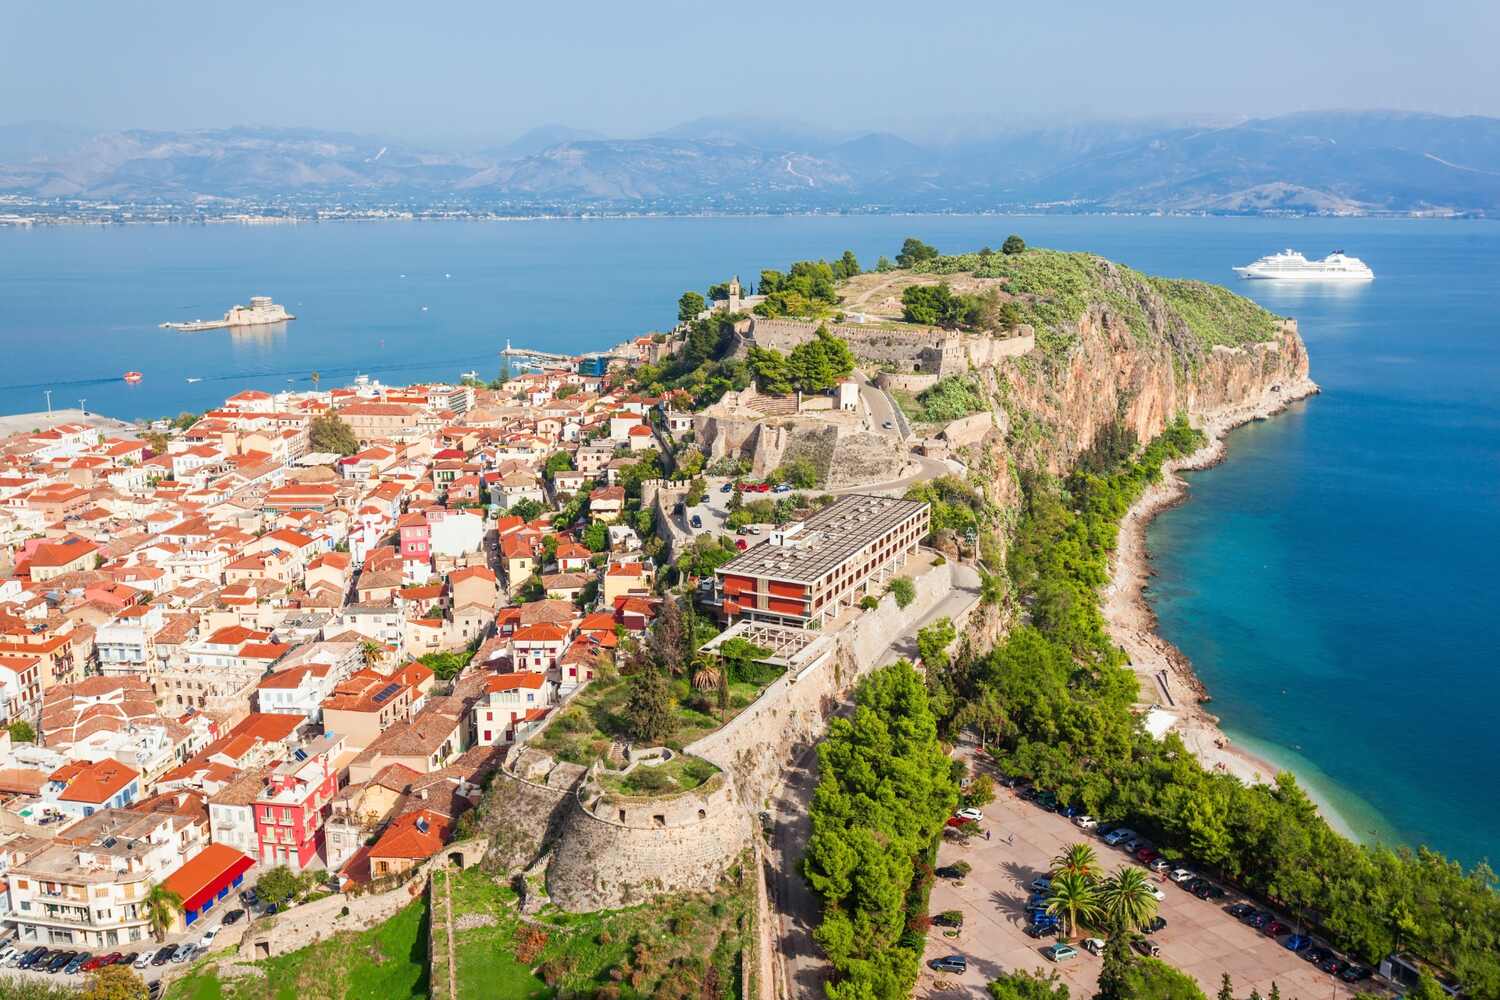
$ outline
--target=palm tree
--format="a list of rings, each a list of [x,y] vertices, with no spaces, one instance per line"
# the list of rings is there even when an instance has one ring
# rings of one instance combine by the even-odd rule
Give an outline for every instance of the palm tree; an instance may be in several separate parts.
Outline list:
[[[158,942],[162,942],[174,924],[177,914],[181,912],[184,900],[178,894],[158,883],[150,889],[144,901],[147,913],[149,927]]]
[[[364,639],[360,645],[360,652],[364,665],[369,666],[382,658],[385,652],[385,645],[373,639]]]
[[[692,674],[691,681],[693,688],[700,690],[711,690],[720,687],[721,669],[715,658],[706,656],[694,658],[691,665]]]
[[[1099,914],[1098,893],[1090,879],[1080,873],[1069,871],[1062,871],[1053,876],[1046,908],[1048,913],[1055,916],[1061,914],[1064,918],[1064,937],[1071,937],[1076,934],[1079,918],[1090,921],[1097,919]]]
[[[1091,882],[1098,876],[1100,868],[1096,853],[1090,845],[1078,841],[1068,846],[1064,852],[1051,860],[1051,873],[1054,878],[1063,873],[1075,874]]]
[[[1120,932],[1137,931],[1146,926],[1156,914],[1157,902],[1154,891],[1144,870],[1134,866],[1122,866],[1104,882],[1100,892],[1102,909],[1112,928]]]

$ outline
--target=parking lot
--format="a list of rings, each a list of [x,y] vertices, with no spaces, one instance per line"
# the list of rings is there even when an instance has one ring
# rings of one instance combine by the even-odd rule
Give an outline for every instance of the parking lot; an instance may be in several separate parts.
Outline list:
[[[933,887],[929,912],[962,911],[963,927],[951,938],[940,925],[931,927],[925,957],[928,961],[950,955],[963,955],[969,963],[964,974],[937,973],[924,964],[916,995],[986,997],[985,985],[999,974],[1013,970],[1056,969],[1075,997],[1093,995],[1101,959],[1083,950],[1073,959],[1054,966],[1041,952],[1056,939],[1028,937],[1026,909],[1030,881],[1047,873],[1050,860],[1072,842],[1084,841],[1094,848],[1106,873],[1130,861],[1122,850],[1106,846],[1098,836],[1078,829],[1067,818],[1016,797],[1013,792],[999,787],[996,801],[983,808],[989,839],[974,836],[965,846],[945,837],[938,854],[938,866],[967,862],[973,870],[959,883],[939,878]],[[1352,987],[1305,961],[1275,940],[1238,921],[1227,908],[1244,900],[1232,892],[1218,900],[1200,900],[1164,878],[1158,884],[1164,896],[1157,909],[1168,925],[1149,939],[1159,945],[1161,959],[1195,978],[1208,996],[1217,994],[1223,972],[1232,975],[1236,996],[1247,996],[1253,987],[1266,996],[1274,980],[1284,997],[1351,997],[1356,991],[1381,992],[1373,979]]]
[[[92,968],[84,966],[88,959],[119,955],[126,956],[134,955],[139,961],[116,961],[109,964],[129,964],[152,988],[152,998],[158,995],[158,983],[164,983],[175,969],[181,969],[207,952],[205,938],[214,950],[236,942],[247,925],[248,914],[236,919],[232,926],[224,926],[223,921],[226,915],[244,904],[237,904],[222,911],[212,919],[201,920],[186,932],[172,935],[163,944],[151,939],[131,942],[90,952],[87,946],[14,941],[0,951],[0,988],[8,981],[44,981],[61,985],[82,986]],[[18,968],[18,960],[40,947],[47,947],[47,954],[27,968]],[[55,958],[73,953],[73,962],[54,971],[49,970]]]

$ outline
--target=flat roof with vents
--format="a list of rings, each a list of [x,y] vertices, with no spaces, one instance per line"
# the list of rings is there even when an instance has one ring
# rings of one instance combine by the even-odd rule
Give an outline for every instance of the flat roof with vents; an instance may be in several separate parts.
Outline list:
[[[928,508],[927,502],[856,494],[843,497],[806,520],[795,533],[780,528],[781,545],[773,542],[757,546],[718,569],[718,576],[743,575],[809,584],[817,581],[851,557]]]

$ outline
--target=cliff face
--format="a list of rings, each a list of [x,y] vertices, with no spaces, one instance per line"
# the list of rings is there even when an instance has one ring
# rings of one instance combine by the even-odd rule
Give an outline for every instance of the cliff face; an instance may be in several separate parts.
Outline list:
[[[1247,420],[1251,412],[1275,408],[1279,400],[1300,397],[1315,389],[1308,380],[1309,358],[1294,321],[1275,319],[1239,297],[1195,283],[1161,282],[1099,260],[1099,286],[1079,318],[1053,332],[1052,349],[980,370],[980,376],[1011,417],[1007,456],[1022,464],[1058,473],[1066,471],[1103,428],[1119,418],[1143,443],[1155,437],[1181,411],[1197,426],[1214,428]]]

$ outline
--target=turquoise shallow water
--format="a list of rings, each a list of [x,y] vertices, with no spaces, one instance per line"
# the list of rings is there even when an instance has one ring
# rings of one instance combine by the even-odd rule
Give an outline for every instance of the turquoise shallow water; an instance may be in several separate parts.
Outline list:
[[[596,349],[673,320],[678,293],[726,276],[852,248],[867,265],[914,234],[950,251],[998,245],[1012,231],[1039,245],[1095,251],[1150,272],[1223,282],[1300,321],[1324,395],[1231,435],[1228,462],[1192,476],[1192,500],[1157,519],[1148,535],[1158,573],[1148,594],[1166,635],[1194,660],[1231,735],[1306,774],[1364,835],[1432,844],[1467,860],[1498,853],[1500,740],[1490,719],[1500,698],[1497,579],[1500,562],[1500,224],[1400,221],[1098,218],[824,217],[557,222],[0,230],[0,412],[39,410],[50,387],[55,405],[77,404],[128,418],[210,406],[238,388],[304,385],[313,369],[335,384],[362,370],[392,382],[495,371],[503,341],[562,350]],[[1293,289],[1236,281],[1229,268],[1288,245],[1318,255],[1338,247],[1367,259],[1380,277],[1358,289]],[[175,334],[155,329],[158,322],[216,315],[252,294],[270,294],[300,316],[280,332]],[[138,387],[118,381],[129,368],[146,374]]]

